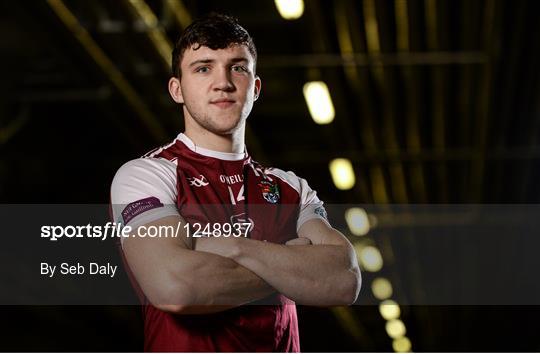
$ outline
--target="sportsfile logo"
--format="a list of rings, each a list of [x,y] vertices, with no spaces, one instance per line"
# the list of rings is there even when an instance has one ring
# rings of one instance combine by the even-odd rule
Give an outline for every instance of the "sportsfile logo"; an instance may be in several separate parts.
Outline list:
[[[248,218],[237,218],[231,217],[231,222],[183,223],[179,222],[175,225],[143,225],[133,229],[130,225],[126,226],[113,222],[109,222],[104,225],[69,225],[65,226],[57,225],[45,225],[41,227],[41,237],[53,241],[57,241],[61,239],[79,239],[84,238],[99,239],[104,242],[107,238],[133,238],[137,237],[142,238],[167,238],[190,237],[198,238],[203,237],[247,237],[253,226],[253,221]]]
[[[62,238],[94,238],[104,241],[108,238],[119,237],[130,237],[131,227],[127,226],[123,227],[120,223],[112,222],[108,222],[104,225],[92,225],[89,223],[86,225],[69,225],[65,226],[59,225],[45,225],[41,226],[41,238],[45,238],[51,241],[57,241]]]
[[[185,234],[189,237],[190,228],[189,224],[183,224],[179,222],[175,225],[142,225],[134,229],[128,225],[125,226],[119,223],[113,222],[108,222],[104,225],[94,225],[90,224],[84,225],[45,225],[41,226],[41,237],[53,241],[57,241],[61,239],[77,239],[84,238],[97,239],[104,241],[109,238],[133,238],[137,237],[144,238],[176,238]]]

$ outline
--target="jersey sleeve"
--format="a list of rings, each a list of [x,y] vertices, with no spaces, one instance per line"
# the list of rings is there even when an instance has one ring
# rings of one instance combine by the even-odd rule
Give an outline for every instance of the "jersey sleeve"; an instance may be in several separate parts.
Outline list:
[[[179,215],[176,203],[177,197],[176,166],[173,162],[159,158],[139,158],[126,163],[116,173],[111,186],[111,207],[114,221],[134,228],[167,216]]]
[[[296,227],[297,232],[304,223],[312,219],[320,219],[329,224],[326,211],[324,207],[324,203],[318,198],[316,191],[311,188],[306,180],[297,176],[297,175],[290,171],[286,172],[275,168],[272,168],[267,171],[268,174],[273,175],[281,179],[291,186],[299,195],[299,214]]]
[[[300,190],[300,211],[298,220],[297,225],[297,232],[303,224],[308,221],[315,218],[320,219],[329,224],[326,211],[324,207],[324,203],[319,199],[315,190],[311,189],[306,180],[297,176],[301,187]]]

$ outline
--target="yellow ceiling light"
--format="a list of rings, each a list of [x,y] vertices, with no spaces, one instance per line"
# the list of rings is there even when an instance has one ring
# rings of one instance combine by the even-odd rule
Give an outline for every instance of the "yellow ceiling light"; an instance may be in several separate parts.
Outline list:
[[[190,15],[183,2],[178,0],[167,0],[166,3],[180,25],[182,29],[185,29],[192,21],[191,15]]]
[[[401,313],[399,305],[394,301],[392,300],[384,300],[386,301],[382,301],[379,305],[379,311],[382,317],[386,320],[391,320],[399,318],[399,317]]]
[[[387,333],[390,337],[395,339],[398,338],[403,337],[406,333],[406,328],[403,322],[399,319],[395,319],[387,321],[386,326],[385,328]]]
[[[375,272],[379,271],[382,268],[383,264],[382,256],[377,248],[373,246],[366,246],[361,249],[358,255],[361,267],[366,271]]]
[[[364,209],[356,207],[350,208],[346,211],[345,216],[346,221],[349,228],[352,233],[357,236],[361,236],[365,235],[369,232],[370,228],[370,223],[368,215]]]
[[[349,159],[341,158],[337,158],[330,161],[329,168],[331,173],[332,179],[336,187],[341,190],[348,190],[352,188],[355,184],[355,176],[352,164]]]
[[[385,278],[381,277],[377,277],[379,278],[374,279],[371,285],[372,291],[375,297],[380,300],[384,300],[389,298],[392,296],[393,290],[392,286],[389,280]]]
[[[368,217],[370,228],[375,228],[378,224],[378,219],[376,215],[370,214],[369,213]]]
[[[170,68],[172,59],[171,54],[173,46],[163,29],[161,27],[158,19],[148,4],[143,0],[128,0],[139,17],[147,28],[147,33],[154,45],[164,61],[168,70]]]
[[[392,345],[395,352],[410,352],[411,350],[411,344],[410,340],[406,337],[402,337],[400,338],[394,339]]]
[[[304,4],[303,0],[275,0],[275,4],[280,14],[284,19],[291,20],[297,19],[301,17],[304,11]]]
[[[71,10],[66,6],[62,0],[48,0],[47,3],[95,62],[102,71],[106,74],[108,78],[115,86],[125,99],[139,116],[154,138],[158,141],[166,141],[167,135],[159,121],[145,103],[145,101],[136,91],[120,70],[97,43],[86,29],[78,20]]]
[[[327,85],[321,81],[312,81],[303,85],[303,92],[308,108],[313,120],[318,124],[328,124],[332,122],[335,116],[335,111]]]

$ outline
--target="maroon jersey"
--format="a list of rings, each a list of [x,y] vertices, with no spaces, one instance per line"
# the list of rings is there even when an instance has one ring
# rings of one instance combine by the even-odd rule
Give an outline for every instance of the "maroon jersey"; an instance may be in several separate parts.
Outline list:
[[[315,218],[326,219],[322,203],[304,180],[289,172],[261,166],[246,153],[225,153],[213,151],[196,146],[186,135],[180,134],[172,143],[151,152],[139,159],[130,161],[120,168],[115,177],[111,189],[111,201],[114,220],[134,228],[166,216],[180,215],[191,225],[224,224],[247,224],[245,235],[253,239],[277,243],[284,243],[297,236],[297,231],[305,221]],[[296,310],[295,303],[283,295],[277,294],[256,304],[245,305],[215,314],[203,315],[177,315],[161,311],[151,305],[143,295],[145,330],[145,351],[203,351],[208,352],[231,351],[300,351]]]

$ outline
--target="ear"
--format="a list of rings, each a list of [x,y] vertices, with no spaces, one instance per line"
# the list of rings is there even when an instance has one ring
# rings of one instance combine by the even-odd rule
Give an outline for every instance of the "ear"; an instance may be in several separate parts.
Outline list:
[[[184,102],[181,88],[180,81],[179,79],[175,77],[171,77],[168,83],[168,89],[171,96],[174,101],[179,104],[183,104]]]
[[[254,89],[254,101],[255,101],[259,98],[261,91],[262,86],[262,82],[259,76],[255,76]]]

